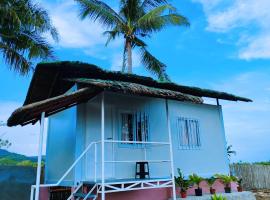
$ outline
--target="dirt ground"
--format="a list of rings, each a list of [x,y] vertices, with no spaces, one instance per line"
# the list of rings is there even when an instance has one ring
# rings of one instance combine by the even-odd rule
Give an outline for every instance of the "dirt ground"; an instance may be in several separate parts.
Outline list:
[[[256,200],[270,200],[270,189],[266,190],[252,190],[252,192],[254,192],[256,196]]]

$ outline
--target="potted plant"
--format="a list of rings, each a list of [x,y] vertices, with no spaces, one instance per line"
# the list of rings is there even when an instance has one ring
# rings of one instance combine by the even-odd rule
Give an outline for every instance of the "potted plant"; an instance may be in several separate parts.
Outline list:
[[[197,174],[193,174],[189,176],[189,179],[191,183],[195,186],[197,186],[197,188],[195,190],[195,195],[198,196],[202,196],[202,188],[200,188],[200,184],[202,180],[203,182],[203,178],[197,175]]]
[[[178,167],[177,171],[178,169],[178,177],[175,177],[175,183],[179,188],[180,186],[180,194],[181,198],[186,198],[187,196],[187,190],[189,187],[189,181],[185,179],[180,169]]]
[[[218,174],[214,176],[219,179],[224,185],[225,194],[226,193],[231,193],[231,182],[232,182],[234,178],[232,176],[226,175]]]
[[[235,176],[236,180],[237,184],[238,182],[238,187],[237,188],[238,192],[243,192],[242,181],[244,179],[236,177]]]
[[[215,184],[216,178],[213,176],[207,179],[206,180],[208,184],[208,185],[210,188],[210,194],[215,194],[216,192],[216,191],[213,187],[214,182]]]

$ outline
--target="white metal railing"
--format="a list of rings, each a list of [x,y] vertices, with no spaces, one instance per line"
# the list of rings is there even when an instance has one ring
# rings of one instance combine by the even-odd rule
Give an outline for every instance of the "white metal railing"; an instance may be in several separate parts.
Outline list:
[[[116,143],[131,144],[145,144],[160,145],[170,145],[170,143],[168,142],[153,142],[137,141],[129,141],[113,140],[104,140],[105,143]]]
[[[96,149],[97,151],[96,144],[101,142],[99,141],[96,142],[94,142],[90,143],[82,153],[74,162],[70,167],[59,180],[57,183],[53,184],[40,184],[39,187],[40,188],[52,187],[56,187],[60,185],[60,184],[67,176],[80,161],[94,144],[95,148],[95,181],[96,179],[96,154],[97,156]],[[31,188],[30,200],[33,200],[34,194],[34,190],[36,189],[36,185],[32,185]]]
[[[51,184],[41,184],[40,183],[39,188],[56,187],[60,185],[61,183],[68,175],[81,160],[91,148],[94,144],[94,181],[97,182],[97,144],[100,143],[101,143],[101,141],[97,141],[95,142],[91,142],[81,154],[73,163],[69,168],[59,180],[57,183]],[[104,140],[104,143],[116,143],[135,144],[140,144],[159,145],[170,145],[170,143],[168,142],[155,142],[135,141],[130,141],[112,140]],[[146,159],[142,160],[134,160],[118,161],[112,160],[104,161],[104,163],[128,163],[141,162],[146,161]],[[171,160],[149,160],[147,159],[147,162],[152,163],[162,163],[171,162]],[[31,188],[30,200],[33,200],[34,198],[34,194],[36,187],[36,185],[32,185]]]

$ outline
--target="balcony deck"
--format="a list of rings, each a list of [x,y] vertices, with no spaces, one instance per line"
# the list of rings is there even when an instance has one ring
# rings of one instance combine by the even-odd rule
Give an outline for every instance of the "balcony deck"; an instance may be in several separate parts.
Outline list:
[[[140,190],[145,189],[164,188],[172,187],[172,179],[168,177],[166,178],[159,178],[139,179],[134,179],[136,178],[130,179],[106,179],[105,182],[105,193],[121,192],[126,191]],[[88,184],[97,184],[98,188],[102,187],[101,186],[101,180],[97,180],[96,182],[92,181],[86,181],[83,183]],[[101,194],[101,191],[97,192]]]

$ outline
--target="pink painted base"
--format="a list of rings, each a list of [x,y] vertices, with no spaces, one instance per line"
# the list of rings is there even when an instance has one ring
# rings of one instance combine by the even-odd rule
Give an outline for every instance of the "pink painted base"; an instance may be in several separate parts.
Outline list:
[[[163,188],[161,189],[157,189],[141,190],[124,192],[120,192],[116,193],[106,194],[106,200],[168,200],[171,196],[172,198],[172,192],[171,188]],[[217,193],[223,193],[224,191],[224,186],[220,181],[216,181],[213,186]],[[46,188],[42,188],[40,192],[40,200],[47,200],[48,198],[48,191]],[[210,193],[209,188],[206,182],[204,180],[200,185],[203,191],[203,194],[208,194]],[[188,189],[187,193],[189,194],[187,195],[195,195],[195,187],[193,187]],[[232,182],[231,187],[232,187],[232,191],[237,191],[237,184]],[[180,188],[177,188],[176,190],[178,197],[180,193]],[[102,199],[99,196],[98,200]]]

